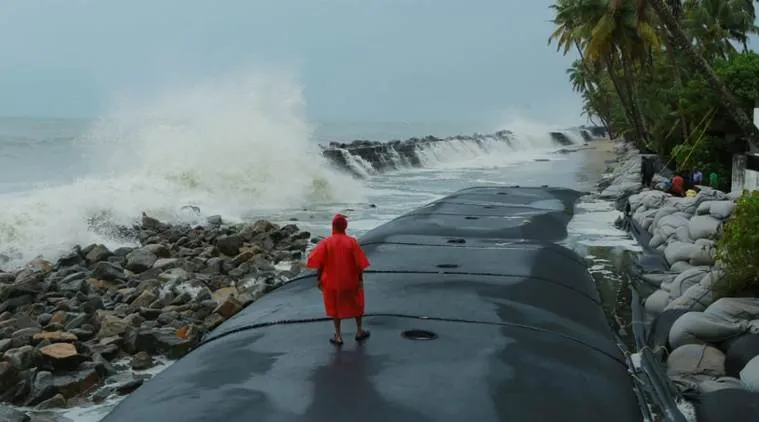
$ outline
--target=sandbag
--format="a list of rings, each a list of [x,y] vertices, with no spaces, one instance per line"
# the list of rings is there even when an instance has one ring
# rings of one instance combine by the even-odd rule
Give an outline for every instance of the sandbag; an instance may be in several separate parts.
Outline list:
[[[673,238],[674,240],[679,241],[685,243],[694,243],[694,240],[690,236],[690,231],[688,226],[681,226],[676,229]]]
[[[667,292],[668,294],[671,289],[672,284],[674,280],[678,274],[677,273],[673,273],[671,278],[667,278],[663,279],[660,285],[660,289]]]
[[[690,344],[676,347],[670,354],[667,359],[667,373],[669,376],[684,375],[703,375],[719,377],[724,375],[724,367],[725,355],[717,348],[707,345],[701,345]]]
[[[680,297],[686,290],[692,286],[697,285],[708,271],[708,268],[704,267],[694,267],[679,274],[673,281],[670,287],[670,297],[673,299]]]
[[[705,201],[700,204],[699,205],[696,211],[696,215],[706,215],[710,214],[710,210],[711,206],[715,201]]]
[[[695,197],[675,198],[680,202],[676,205],[679,209],[692,215],[697,214],[698,209],[702,203],[712,201],[717,201],[726,199],[724,193],[714,190],[701,190]]]
[[[644,191],[631,195],[627,198],[627,202],[630,206],[630,210],[634,212],[639,210],[641,207],[645,208],[643,205],[643,199],[650,191]]]
[[[699,200],[699,204],[705,201],[720,201],[728,199],[727,195],[723,192],[719,190],[709,187],[703,187],[699,192],[696,198]]]
[[[615,179],[612,185],[611,185],[605,189],[600,193],[599,197],[603,199],[612,199],[621,197],[628,193],[636,191],[640,189],[640,180],[634,181],[636,180]]]
[[[661,235],[657,234],[656,234],[650,239],[649,243],[649,247],[654,248],[664,245],[665,240]]]
[[[677,274],[667,273],[648,273],[640,275],[640,277],[650,284],[659,286],[661,287],[665,282],[669,287],[674,280]]]
[[[671,197],[667,199],[667,204],[676,208],[681,212],[691,216],[695,213],[697,208],[701,201],[698,200],[698,197]]]
[[[681,316],[688,312],[684,310],[666,310],[655,317],[651,324],[647,337],[646,342],[647,345],[654,350],[658,350],[663,347],[667,351],[671,350],[668,340],[670,329],[674,323],[680,316]]]
[[[669,193],[653,190],[642,193],[642,199],[641,201],[643,205],[650,209],[655,208],[659,209],[663,205],[665,200],[669,197]]]
[[[663,217],[659,220],[659,224],[654,228],[653,235],[659,235],[666,241],[675,234],[677,228],[683,226],[687,226],[689,221],[689,220],[685,214],[678,212]]]
[[[712,206],[710,208],[710,215],[716,219],[723,220],[727,219],[731,215],[733,211],[736,206],[735,202],[728,200],[724,201],[714,201]]]
[[[736,201],[742,196],[743,192],[741,191],[731,191],[726,195],[726,199],[733,201]]]
[[[675,241],[669,244],[664,250],[665,258],[670,265],[680,261],[684,261],[688,262],[698,253],[700,248],[696,245],[692,243],[688,243]]]
[[[693,217],[689,220],[688,227],[691,239],[712,239],[716,238],[721,221],[709,215],[704,215],[698,216],[699,215]]]
[[[743,385],[739,379],[731,377],[720,377],[716,379],[705,379],[700,381],[697,387],[698,391],[702,394],[708,393],[720,390],[729,389],[744,389]]]
[[[659,289],[646,298],[644,307],[647,313],[653,315],[658,315],[663,312],[666,307],[671,299],[668,291],[663,290]]]
[[[717,264],[711,268],[711,271],[705,275],[699,283],[703,287],[709,290],[713,290],[715,283],[725,274]]]
[[[696,415],[697,422],[750,422],[759,421],[759,393],[749,391],[740,389],[721,389],[716,391],[703,394],[695,405]]]
[[[739,379],[728,377],[714,377],[703,375],[678,375],[670,378],[671,380],[684,397],[695,395],[696,398],[702,394],[725,389],[744,389],[743,385]]]
[[[698,266],[708,266],[714,264],[715,260],[715,248],[714,241],[709,239],[698,239],[693,243],[699,247],[698,252],[693,256],[691,258],[689,262],[691,265]]]
[[[735,338],[727,340],[723,344],[725,352],[725,372],[727,376],[739,378],[741,372],[749,361],[759,355],[759,335],[747,333]]]
[[[637,209],[642,206],[647,209],[660,208],[664,202],[664,201],[669,195],[665,192],[654,190],[647,190],[630,196],[629,201],[631,209]]]
[[[675,213],[678,212],[678,209],[674,207],[668,206],[664,206],[666,207],[659,208],[655,214],[654,218],[654,222],[653,224],[658,227],[661,223],[662,218]]]
[[[645,191],[636,194],[630,195],[628,198],[628,205],[630,206],[630,210],[634,213],[635,212],[642,206],[642,202],[643,194],[649,191]]]
[[[666,306],[665,311],[672,310],[703,311],[714,302],[714,295],[712,290],[705,288],[699,283],[690,287],[679,297],[673,300]]]
[[[743,334],[749,330],[751,320],[755,320],[759,314],[759,299],[751,298],[721,298],[712,304],[703,312],[689,312],[678,319],[671,328],[669,340],[673,348],[688,344],[702,344],[706,343],[715,344],[722,342],[730,338]]]
[[[745,388],[753,392],[759,392],[759,356],[755,356],[740,370],[739,377]]]
[[[643,229],[651,233],[651,230],[653,223],[656,210],[655,209],[651,209],[642,213],[642,221],[639,223]]]
[[[632,220],[640,226],[643,227],[644,223],[645,222],[647,213],[650,213],[650,210],[646,210],[644,207],[640,207],[640,208],[632,213]]]
[[[670,266],[670,271],[671,271],[678,274],[693,268],[695,267],[688,262],[684,261],[679,261],[677,262],[676,262]]]

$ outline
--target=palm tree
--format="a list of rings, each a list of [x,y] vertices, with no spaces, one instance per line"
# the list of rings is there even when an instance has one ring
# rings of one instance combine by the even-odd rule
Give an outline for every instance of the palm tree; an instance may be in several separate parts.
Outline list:
[[[747,42],[750,35],[757,32],[757,28],[754,23],[755,15],[753,3],[749,0],[685,0],[685,10],[687,18],[683,23],[687,31],[694,36],[694,40],[701,53],[710,57],[726,58],[737,51],[733,41],[742,44],[744,52],[748,50]]]
[[[627,118],[635,132],[638,142],[645,142],[648,136],[645,120],[637,100],[635,85],[636,75],[635,63],[648,54],[647,46],[659,44],[655,32],[645,19],[636,18],[636,9],[630,1],[560,0],[551,7],[557,12],[553,22],[558,26],[548,41],[557,40],[557,50],[563,49],[565,54],[574,46],[579,52],[583,62],[588,66],[604,65],[618,94]],[[618,75],[616,71],[621,65],[623,76]]]
[[[548,43],[556,41],[558,51],[562,51],[562,55],[567,55],[570,49],[575,48],[580,56],[579,63],[583,66],[583,75],[598,74],[590,69],[598,67],[595,63],[591,63],[586,59],[584,51],[592,29],[587,23],[592,16],[598,15],[599,7],[595,2],[584,0],[556,0],[558,1],[549,7],[555,10],[555,17],[552,21],[557,27],[549,37]],[[629,123],[633,126],[634,118],[627,103],[622,103],[625,115]],[[598,98],[591,85],[586,85],[585,89],[588,94],[589,98]],[[619,86],[616,82],[614,86],[619,98],[624,98]],[[596,107],[596,112],[601,112]]]
[[[583,99],[583,112],[593,124],[597,124],[592,120],[594,116],[598,117],[611,138],[614,132],[611,126],[609,96],[606,92],[601,92],[602,88],[598,69],[592,69],[584,62],[580,59],[573,62],[571,67],[566,70],[568,76],[571,84],[574,91],[580,93]]]
[[[645,13],[647,9],[640,7],[635,1],[613,1],[591,2],[599,6],[594,16],[590,16],[589,24],[592,25],[591,35],[586,47],[585,54],[591,62],[604,61],[609,69],[614,69],[619,63],[623,71],[623,78],[616,78],[614,72],[609,71],[615,86],[619,86],[625,100],[629,105],[634,127],[640,142],[646,143],[649,137],[646,120],[642,113],[637,94],[637,73],[636,64],[643,64],[650,58],[650,48],[658,48],[659,43],[658,36]]]
[[[715,92],[721,104],[738,126],[746,137],[752,150],[756,150],[756,144],[759,140],[759,130],[752,121],[732,94],[717,76],[704,58],[695,51],[679,23],[663,0],[638,0],[646,2],[652,6],[663,23],[671,38],[673,45],[692,62],[696,70],[703,75],[709,85]]]
[[[675,82],[678,91],[682,91],[683,83],[682,75],[678,59],[673,42],[667,31],[664,29],[664,38],[666,41],[666,48],[664,49],[672,68]],[[681,103],[678,101],[676,106],[680,128],[682,142],[690,138],[690,128]],[[676,21],[680,24],[683,14],[683,7],[680,0],[668,0],[668,4]],[[645,8],[648,4],[644,1],[638,1],[639,8]]]

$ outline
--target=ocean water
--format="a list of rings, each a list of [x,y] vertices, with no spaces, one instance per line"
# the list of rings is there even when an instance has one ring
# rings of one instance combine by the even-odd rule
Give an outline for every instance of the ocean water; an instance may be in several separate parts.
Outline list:
[[[303,101],[297,86],[263,84],[259,81],[240,80],[202,85],[110,110],[100,118],[90,120],[32,119],[0,119],[0,269],[13,270],[39,255],[52,260],[76,244],[103,243],[112,248],[122,244],[89,230],[88,220],[98,217],[125,224],[138,220],[141,210],[166,221],[201,221],[208,215],[219,214],[231,221],[265,218],[284,223],[296,218],[298,226],[319,236],[327,233],[332,215],[339,211],[349,216],[351,234],[358,235],[411,209],[464,187],[509,184],[563,186],[591,192],[613,154],[608,142],[596,141],[585,150],[577,133],[567,132],[577,143],[577,152],[560,153],[547,133],[562,128],[512,118],[492,127],[478,127],[474,124],[332,122],[326,123],[311,122],[303,112]],[[505,128],[515,132],[518,143],[478,147],[456,143],[440,143],[421,152],[422,168],[408,168],[359,179],[333,168],[321,157],[319,144],[331,140],[374,139],[384,140],[416,136],[486,133]],[[627,234],[612,227],[618,214],[610,203],[587,197],[579,204],[567,244],[594,262],[591,267],[604,297],[614,298],[617,281],[615,262],[621,251],[637,249]],[[64,415],[78,422],[98,421],[115,402],[67,410]],[[202,216],[183,214],[181,206],[198,205]]]

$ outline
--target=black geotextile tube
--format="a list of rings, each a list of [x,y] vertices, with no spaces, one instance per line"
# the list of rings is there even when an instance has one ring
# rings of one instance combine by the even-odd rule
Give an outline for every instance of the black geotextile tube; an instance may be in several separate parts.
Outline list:
[[[653,397],[666,420],[670,422],[687,422],[687,420],[677,407],[674,389],[664,369],[660,363],[645,342],[646,336],[646,328],[643,322],[643,314],[642,303],[637,291],[631,283],[632,297],[631,303],[632,317],[632,327],[635,340],[636,346],[640,354],[641,366],[652,388]]]
[[[623,353],[628,369],[629,374],[632,379],[633,390],[645,420],[650,421],[654,420],[649,407],[644,390],[650,391],[650,388],[646,389],[647,386],[635,375],[634,370],[635,372],[634,366],[631,360],[629,351],[622,340],[619,335],[615,333],[615,335],[618,344]]]
[[[624,366],[628,367],[627,363],[616,356],[574,337],[554,331],[523,324],[499,322],[482,321],[452,318],[443,318],[408,314],[390,313],[366,313],[363,317],[365,318],[378,316],[448,322],[515,327],[558,336],[585,346],[605,355]],[[225,337],[229,335],[244,331],[266,327],[280,325],[332,321],[330,317],[315,317],[313,318],[294,319],[266,322],[247,325],[228,331],[209,339],[200,341],[192,350],[194,350],[206,344]]]

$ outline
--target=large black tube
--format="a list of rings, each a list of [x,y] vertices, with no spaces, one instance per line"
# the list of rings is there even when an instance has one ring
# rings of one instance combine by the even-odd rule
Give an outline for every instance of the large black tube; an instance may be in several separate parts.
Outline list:
[[[312,274],[304,275],[258,300],[206,336],[204,343],[126,398],[103,422],[298,421],[328,422],[337,421],[449,422],[470,421],[586,422],[591,420],[639,422],[642,418],[625,359],[604,316],[597,290],[583,261],[571,251],[554,243],[563,240],[579,193],[568,189],[487,187],[463,190],[372,230],[360,239],[372,264],[365,276],[367,307],[366,323],[373,336],[360,346],[351,339],[352,322],[346,320],[346,344],[339,350],[327,343],[332,327],[323,317],[322,302]]]

